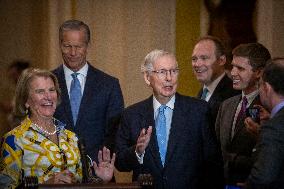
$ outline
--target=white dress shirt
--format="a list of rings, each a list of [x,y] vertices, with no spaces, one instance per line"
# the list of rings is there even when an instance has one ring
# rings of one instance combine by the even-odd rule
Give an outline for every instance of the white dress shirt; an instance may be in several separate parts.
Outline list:
[[[80,69],[80,70],[75,73],[80,73],[77,76],[78,79],[80,83],[81,87],[81,93],[83,94],[86,81],[87,71],[88,73],[88,67],[89,67],[87,63]],[[70,69],[64,64],[63,63],[63,67],[66,83],[67,88],[69,96],[70,99],[70,91],[71,83],[73,79],[71,74],[72,74],[75,72]]]

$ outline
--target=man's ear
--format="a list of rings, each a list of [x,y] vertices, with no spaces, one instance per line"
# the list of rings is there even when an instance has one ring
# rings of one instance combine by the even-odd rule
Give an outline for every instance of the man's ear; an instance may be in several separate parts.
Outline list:
[[[221,66],[226,64],[226,57],[227,56],[223,55],[219,57],[218,60],[219,65]]]
[[[150,84],[150,76],[148,72],[144,72],[144,79],[147,85],[150,86],[151,82]]]
[[[264,87],[263,85],[265,92],[266,90],[266,93],[270,94],[273,90],[272,86],[267,82],[265,82],[263,83]]]
[[[259,80],[261,78],[263,73],[263,69],[258,69],[254,72],[256,73],[256,76]]]

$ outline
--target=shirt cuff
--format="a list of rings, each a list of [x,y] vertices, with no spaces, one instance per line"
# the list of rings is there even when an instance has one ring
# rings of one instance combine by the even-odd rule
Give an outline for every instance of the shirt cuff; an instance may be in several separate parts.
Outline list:
[[[136,156],[139,163],[139,164],[143,164],[143,160],[145,153],[145,151],[140,155],[135,151]]]

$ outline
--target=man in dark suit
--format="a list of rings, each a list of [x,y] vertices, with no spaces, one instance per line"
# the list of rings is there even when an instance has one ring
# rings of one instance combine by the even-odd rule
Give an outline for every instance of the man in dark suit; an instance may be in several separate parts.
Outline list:
[[[233,67],[231,73],[233,80],[233,85],[234,89],[243,91],[242,94],[230,98],[226,100],[221,104],[215,124],[217,137],[220,141],[224,162],[224,173],[227,185],[236,185],[240,182],[244,182],[250,172],[253,162],[252,153],[256,143],[257,137],[247,130],[244,124],[244,120],[246,116],[246,110],[257,104],[260,104],[259,98],[258,83],[267,60],[270,59],[270,53],[264,46],[258,43],[249,43],[247,44],[242,44],[236,47],[232,52],[233,56],[232,65]]]
[[[279,189],[284,187],[284,84],[284,58],[277,58],[270,61],[264,69],[262,78],[260,84],[260,98],[262,103],[265,108],[271,112],[270,120],[266,121],[261,127],[260,135],[258,144],[256,148],[256,160],[253,167],[251,172],[248,178],[247,188],[258,189]]]
[[[133,178],[135,181],[140,173],[148,173],[153,176],[154,184],[154,188],[177,188],[181,189],[185,188],[194,189],[207,187],[203,184],[209,184],[210,188],[214,188],[217,180],[212,179],[222,168],[220,150],[218,150],[214,136],[209,128],[210,123],[209,112],[209,108],[205,102],[191,97],[187,97],[176,93],[179,70],[175,57],[171,54],[162,50],[154,50],[145,57],[145,61],[142,66],[142,70],[146,84],[153,89],[153,95],[147,99],[129,107],[122,113],[121,124],[117,133],[116,145],[117,153],[116,168],[121,171],[129,171],[133,170]]]
[[[88,26],[81,21],[75,20],[68,20],[62,24],[59,30],[59,43],[64,63],[52,72],[57,76],[61,90],[61,102],[57,108],[55,113],[55,117],[66,124],[67,129],[73,131],[81,138],[85,140],[86,150],[87,154],[94,160],[96,160],[98,151],[104,143],[106,133],[108,133],[109,129],[115,130],[116,124],[124,107],[123,98],[118,79],[115,78],[93,67],[86,59],[87,52],[90,39],[90,31]]]
[[[198,98],[203,99],[208,102],[211,109],[212,115],[213,120],[215,121],[221,103],[228,98],[240,94],[240,91],[233,89],[233,86],[231,78],[229,78],[225,72],[226,57],[226,53],[225,48],[221,40],[215,37],[211,36],[206,36],[199,39],[196,44],[193,50],[192,57],[192,65],[194,73],[198,81],[203,85],[202,89],[198,92]]]

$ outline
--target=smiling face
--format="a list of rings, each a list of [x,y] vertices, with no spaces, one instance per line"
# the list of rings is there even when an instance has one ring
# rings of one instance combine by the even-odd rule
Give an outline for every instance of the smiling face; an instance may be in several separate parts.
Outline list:
[[[25,105],[26,107],[30,109],[31,113],[31,119],[37,120],[41,119],[52,118],[56,108],[58,97],[58,96],[54,83],[52,79],[48,77],[44,77],[36,76],[30,81],[29,86],[29,94],[28,99]]]
[[[167,72],[165,76],[162,76],[161,74],[153,72],[149,71],[151,72],[145,72],[144,74],[144,78],[147,84],[151,86],[153,90],[154,95],[158,101],[162,104],[166,104],[176,92],[177,86],[178,74],[174,74],[169,72],[170,71],[165,71]],[[153,70],[157,71],[162,70],[173,70],[177,69],[178,66],[176,61],[173,57],[169,55],[165,55],[156,59],[155,63],[153,65]]]
[[[87,54],[88,44],[86,40],[86,34],[83,29],[79,30],[68,30],[63,32],[63,35],[62,40],[60,43],[61,51],[64,62],[67,67],[75,72],[79,70],[84,66],[86,62],[86,58]]]
[[[224,64],[226,63],[226,59],[225,56],[220,56],[222,57],[217,58],[215,53],[216,49],[214,42],[210,40],[202,40],[196,44],[193,50],[192,57],[192,65],[194,73],[198,81],[202,83],[203,84],[208,85],[212,82],[220,75],[224,72]]]
[[[254,91],[258,88],[257,85],[260,77],[261,71],[258,70],[254,71],[253,70],[252,66],[250,65],[249,60],[248,58],[238,56],[234,56],[232,61],[232,65],[233,67],[231,71],[231,73],[233,81],[233,88],[237,90],[244,90],[242,91],[246,94],[248,94]]]

